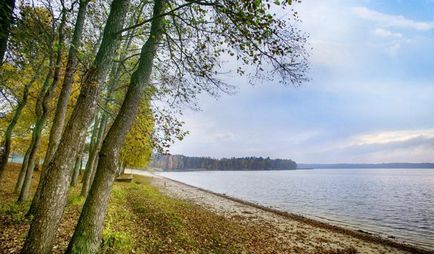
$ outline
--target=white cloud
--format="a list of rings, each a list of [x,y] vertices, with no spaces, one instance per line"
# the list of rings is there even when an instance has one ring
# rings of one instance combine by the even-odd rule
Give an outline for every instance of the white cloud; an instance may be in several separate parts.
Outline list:
[[[385,49],[386,52],[391,56],[395,56],[398,51],[402,48],[402,45],[405,45],[409,40],[405,38],[403,34],[395,32],[393,32],[387,29],[381,28],[376,28],[373,32],[375,35],[384,39],[385,43],[382,43],[380,46]]]
[[[359,135],[353,138],[351,145],[356,145],[377,144],[383,144],[395,142],[400,142],[422,137],[429,139],[434,139],[434,129],[426,129],[422,130],[408,130],[390,131],[374,133]]]
[[[400,33],[398,33],[392,32],[388,30],[382,28],[378,28],[374,30],[374,34],[381,37],[390,38],[401,38],[404,36]]]
[[[373,21],[384,27],[391,27],[398,28],[413,29],[421,31],[425,31],[429,30],[434,29],[434,22],[425,22],[412,20],[400,15],[394,15],[386,14],[373,10],[371,10],[365,7],[354,7],[353,10],[354,13],[361,18]]]
[[[373,132],[365,134],[358,134],[332,142],[319,144],[315,149],[310,149],[305,154],[301,154],[299,162],[310,162],[314,161],[320,163],[334,163],[338,162],[345,163],[372,163],[395,162],[431,162],[434,151],[434,129],[421,129],[417,130],[404,130],[377,132]]]

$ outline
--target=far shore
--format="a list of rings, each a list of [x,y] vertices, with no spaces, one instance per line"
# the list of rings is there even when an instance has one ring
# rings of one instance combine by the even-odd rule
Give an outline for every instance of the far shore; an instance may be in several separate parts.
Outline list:
[[[331,242],[338,246],[354,246],[357,252],[353,253],[434,253],[434,251],[403,243],[363,231],[350,229],[300,215],[286,212],[275,209],[214,192],[193,186],[171,179],[145,171],[137,170],[127,170],[127,173],[135,174],[152,178],[152,184],[169,196],[179,199],[189,201],[204,207],[220,215],[231,218],[235,217],[244,219],[249,223],[257,224],[268,227],[274,227],[276,231],[276,235],[282,242],[282,244],[296,244],[302,248],[307,249],[312,246],[324,244],[324,242]],[[303,240],[294,241],[292,235],[304,235]],[[172,171],[158,171],[161,172],[174,172]]]

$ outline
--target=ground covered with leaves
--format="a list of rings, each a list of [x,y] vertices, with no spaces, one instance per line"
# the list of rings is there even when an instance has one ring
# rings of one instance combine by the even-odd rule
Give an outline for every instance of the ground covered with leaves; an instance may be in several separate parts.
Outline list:
[[[133,183],[115,183],[113,190],[108,213],[103,234],[102,253],[304,253],[303,248],[287,250],[287,246],[277,239],[272,230],[246,223],[235,218],[227,218],[216,214],[198,205],[168,197],[150,184],[147,177],[135,176]],[[1,185],[0,196],[0,253],[19,253],[31,220],[25,218],[25,214],[29,206],[29,202],[22,204],[16,204],[17,197],[13,192],[20,165],[11,165],[8,170],[5,178]],[[67,207],[57,234],[56,243],[53,253],[63,253],[72,234],[84,201],[79,195],[80,185],[70,189]],[[314,253],[356,253],[355,249],[350,248],[333,251],[320,249],[315,250]],[[32,188],[33,192],[39,176],[36,172]]]

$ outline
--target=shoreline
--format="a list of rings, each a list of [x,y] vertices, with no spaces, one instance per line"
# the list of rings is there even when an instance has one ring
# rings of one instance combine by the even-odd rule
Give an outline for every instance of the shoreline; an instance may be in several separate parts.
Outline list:
[[[191,192],[198,192],[192,195],[204,196],[209,195],[223,199],[229,202],[235,202],[234,206],[241,205],[246,206],[257,211],[250,211],[245,214],[241,213],[239,216],[248,218],[251,217],[249,213],[253,214],[258,211],[269,213],[266,217],[273,217],[277,216],[289,223],[295,222],[300,223],[313,228],[326,230],[325,235],[338,234],[343,235],[343,238],[354,238],[346,240],[352,240],[356,239],[368,244],[379,245],[388,248],[393,248],[388,253],[396,253],[396,250],[405,253],[427,254],[434,253],[434,251],[419,247],[409,244],[385,238],[381,236],[358,229],[351,229],[336,225],[317,219],[311,218],[298,214],[291,213],[268,207],[252,202],[244,200],[223,194],[218,193],[158,175],[149,172],[137,170],[127,170],[132,174],[150,177],[155,180],[151,182],[165,193],[175,197],[175,198],[188,200],[212,210],[217,213],[222,213],[231,217],[230,212],[226,211],[222,207],[221,202],[213,202],[205,204],[201,200],[196,200],[190,196],[184,194]],[[366,252],[362,251],[356,253],[373,253],[368,250]],[[168,187],[169,183],[177,185]],[[276,227],[278,223],[272,222]],[[381,253],[385,251],[378,251]],[[212,199],[213,197],[208,197]]]

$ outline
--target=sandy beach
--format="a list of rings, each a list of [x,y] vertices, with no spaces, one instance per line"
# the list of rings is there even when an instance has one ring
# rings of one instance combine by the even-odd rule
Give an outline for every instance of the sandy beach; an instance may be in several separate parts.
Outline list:
[[[152,184],[157,187],[166,195],[179,199],[189,201],[204,207],[217,214],[222,215],[228,218],[235,218],[248,225],[258,225],[272,231],[275,238],[283,245],[295,250],[304,250],[309,253],[312,250],[320,248],[329,249],[347,249],[353,249],[355,253],[431,253],[433,252],[421,250],[362,232],[347,229],[331,225],[318,221],[287,213],[281,212],[237,199],[214,193],[146,172],[135,170],[130,170],[129,173],[147,176],[152,178]]]

